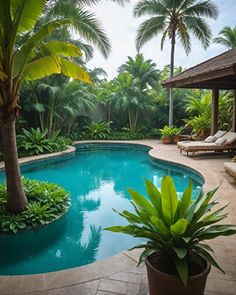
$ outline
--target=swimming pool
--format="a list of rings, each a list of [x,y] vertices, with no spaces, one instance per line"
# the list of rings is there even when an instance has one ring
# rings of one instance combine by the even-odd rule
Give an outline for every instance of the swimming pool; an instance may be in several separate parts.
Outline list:
[[[151,159],[147,151],[151,148],[133,145],[100,144],[77,145],[77,152],[71,159],[59,158],[55,160],[44,161],[34,164],[27,164],[22,167],[22,172],[25,177],[58,183],[71,193],[71,206],[66,215],[52,224],[34,231],[23,232],[15,235],[0,236],[0,275],[32,274],[50,272],[83,265],[114,255],[137,244],[137,239],[125,235],[103,231],[104,227],[125,223],[123,219],[112,211],[112,207],[118,210],[131,209],[127,188],[130,187],[145,194],[144,179],[149,179],[159,186],[164,175],[170,175],[174,180],[177,190],[181,194],[188,183],[192,178],[195,195],[199,192],[203,183],[202,178],[196,173],[187,168]],[[4,176],[1,175],[1,182]]]

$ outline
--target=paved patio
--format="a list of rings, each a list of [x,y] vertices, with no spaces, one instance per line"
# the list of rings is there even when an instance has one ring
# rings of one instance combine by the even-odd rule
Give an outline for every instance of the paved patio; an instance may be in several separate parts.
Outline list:
[[[27,294],[38,295],[36,294],[49,295],[117,295],[121,294],[134,295],[148,295],[148,287],[145,267],[138,268],[136,267],[139,251],[133,251],[131,252],[124,252],[108,259],[85,266],[64,271],[40,275],[22,276],[0,277],[0,294],[15,294],[20,295]],[[205,190],[215,187],[223,180],[223,182],[217,194],[219,198],[220,205],[231,203],[227,210],[229,212],[228,223],[236,224],[236,184],[232,178],[224,171],[223,163],[232,159],[227,154],[221,155],[215,153],[209,156],[200,156],[196,155],[195,158],[188,158],[184,155],[180,155],[175,145],[162,145],[159,141],[153,140],[144,140],[140,141],[131,141],[134,143],[142,143],[148,145],[154,148],[150,151],[150,155],[157,158],[175,162],[194,168],[202,174],[206,180]],[[226,273],[225,275],[213,268],[209,276],[205,295],[236,295],[236,235],[231,237],[219,238],[210,244],[215,248],[216,257]]]

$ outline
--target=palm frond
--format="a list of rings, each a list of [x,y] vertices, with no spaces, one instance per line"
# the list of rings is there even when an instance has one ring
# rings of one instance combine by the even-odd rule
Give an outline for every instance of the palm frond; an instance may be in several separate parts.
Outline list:
[[[212,35],[211,30],[209,26],[205,20],[201,18],[193,16],[185,16],[184,19],[184,21],[189,30],[193,33],[193,34],[202,44],[205,50],[210,44],[210,43]]]
[[[178,29],[177,33],[180,41],[183,46],[185,51],[187,55],[190,53],[191,49],[191,41],[190,36],[188,32],[186,27],[185,27],[184,23],[180,23],[179,25],[178,23]]]
[[[218,37],[217,37],[212,41],[215,43],[220,44],[227,47],[229,49],[231,49],[236,48],[236,25],[234,28],[228,27],[230,26],[225,26],[219,33]]]
[[[88,42],[97,46],[97,47],[106,58],[111,51],[111,47],[110,42],[103,29],[101,25],[100,21],[97,20],[94,14],[86,10],[80,9],[76,12],[76,13],[73,19],[73,27],[79,35],[83,38]]]
[[[137,33],[136,41],[136,45],[137,49],[139,49],[146,43],[159,33],[165,30],[166,28],[165,19],[164,17],[156,16],[158,17],[153,17],[143,22],[140,26]]]
[[[217,6],[211,1],[207,1],[209,0],[205,1],[200,1],[197,3],[193,5],[188,7],[184,10],[181,12],[185,14],[185,15],[203,17],[208,17],[213,19],[217,19],[219,13],[218,10]]]
[[[136,4],[134,8],[133,13],[135,17],[139,17],[147,15],[154,16],[160,15],[161,16],[166,15],[170,15],[171,14],[169,10],[166,7],[163,1],[147,0],[141,0]]]

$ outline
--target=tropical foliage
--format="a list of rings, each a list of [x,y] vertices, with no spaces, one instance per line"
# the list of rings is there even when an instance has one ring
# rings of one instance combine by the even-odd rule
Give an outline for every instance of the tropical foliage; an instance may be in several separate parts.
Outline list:
[[[194,90],[192,95],[187,98],[186,103],[186,110],[190,117],[184,121],[188,124],[187,125],[191,127],[194,133],[201,137],[205,137],[209,134],[210,130],[211,123],[212,105],[212,95],[211,91],[206,91]],[[230,130],[232,125],[232,116],[233,102],[232,98],[233,96],[231,92],[221,91],[219,99],[219,121],[218,123],[219,129]]]
[[[39,128],[35,129],[33,128],[32,127],[30,131],[23,128],[22,130],[22,134],[21,134],[17,136],[17,140],[18,152],[20,157],[27,156],[37,155],[40,154],[56,152],[65,150],[71,142],[67,138],[61,137],[56,133],[50,138],[47,138],[48,131],[47,129],[43,132],[41,132]]]
[[[126,211],[117,214],[124,218],[129,224],[124,226],[113,226],[105,229],[114,232],[119,232],[136,237],[146,239],[143,243],[134,248],[143,248],[144,250],[140,257],[139,264],[150,258],[153,255],[160,255],[166,263],[170,262],[170,267],[174,269],[186,286],[191,269],[189,268],[190,262],[196,254],[214,266],[223,271],[213,256],[213,249],[205,243],[205,240],[211,240],[219,236],[228,236],[236,233],[235,227],[221,222],[228,216],[223,211],[227,206],[214,209],[217,203],[213,198],[217,188],[210,191],[204,194],[202,193],[194,200],[192,200],[192,184],[191,182],[179,199],[172,179],[167,176],[163,178],[161,185],[161,191],[159,191],[155,185],[146,179],[146,190],[149,200],[134,190],[129,189],[129,193],[132,200],[131,203],[134,209],[134,213]]]
[[[106,139],[108,135],[110,132],[110,124],[113,122],[107,122],[103,121],[105,122],[97,122],[99,123],[92,122],[90,125],[86,126],[86,133],[89,139]]]
[[[231,49],[236,48],[236,26],[234,27],[225,26],[219,33],[218,38],[217,36],[214,40],[214,43],[220,44],[224,46],[228,49],[230,50]]]
[[[48,183],[35,180],[23,179],[24,189],[26,195],[29,202],[24,212],[17,214],[13,214],[8,212],[5,207],[7,200],[6,189],[6,185],[5,183],[0,186],[0,233],[15,233],[19,231],[38,227],[49,223],[57,219],[63,215],[67,210],[70,204],[69,197],[69,193],[62,188],[55,184]]]

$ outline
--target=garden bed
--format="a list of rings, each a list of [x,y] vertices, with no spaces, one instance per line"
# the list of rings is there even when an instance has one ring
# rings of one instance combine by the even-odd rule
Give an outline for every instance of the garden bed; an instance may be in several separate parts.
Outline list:
[[[18,214],[13,214],[6,211],[6,184],[4,183],[0,185],[0,234],[7,233],[16,233],[19,231],[38,228],[38,227],[46,225],[61,217],[69,209],[70,203],[69,193],[67,192],[61,187],[56,184],[39,181],[37,180],[23,179],[24,190],[28,200],[28,204],[25,210]]]

